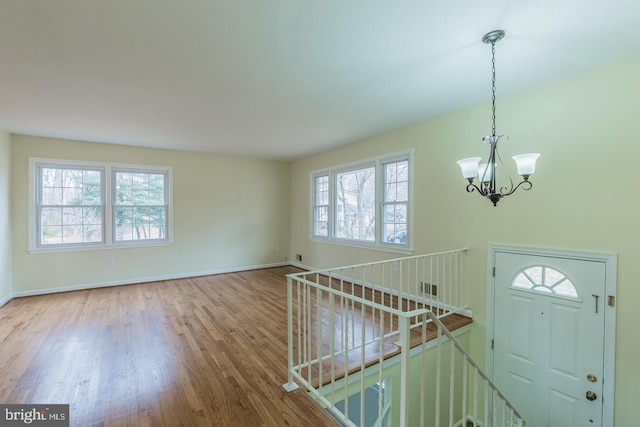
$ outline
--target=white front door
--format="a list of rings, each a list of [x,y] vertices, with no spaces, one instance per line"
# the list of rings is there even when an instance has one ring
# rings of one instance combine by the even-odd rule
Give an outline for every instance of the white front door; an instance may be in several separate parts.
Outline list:
[[[606,288],[606,263],[561,257],[495,251],[493,366],[493,375],[495,383],[531,427],[603,427],[603,383]]]

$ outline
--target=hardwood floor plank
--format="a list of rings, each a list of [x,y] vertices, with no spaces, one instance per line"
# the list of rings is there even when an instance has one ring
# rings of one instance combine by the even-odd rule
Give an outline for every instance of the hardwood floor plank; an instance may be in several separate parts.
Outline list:
[[[322,409],[302,390],[287,394],[281,386],[286,380],[286,274],[300,271],[292,267],[279,268],[72,292],[14,299],[0,309],[0,403],[70,403],[72,426],[263,426],[338,425],[334,419]]]
[[[286,274],[302,271],[291,266],[243,272],[71,292],[14,299],[0,309],[0,403],[70,403],[71,426],[339,426],[337,422],[302,390],[288,393],[281,387],[287,380]],[[398,306],[397,298],[387,295],[375,295],[379,301]],[[471,321],[462,316],[447,319],[455,328]],[[384,342],[385,354],[397,352],[396,344]],[[375,361],[378,357],[378,345],[366,352]],[[322,313],[322,321],[327,322],[328,313]]]

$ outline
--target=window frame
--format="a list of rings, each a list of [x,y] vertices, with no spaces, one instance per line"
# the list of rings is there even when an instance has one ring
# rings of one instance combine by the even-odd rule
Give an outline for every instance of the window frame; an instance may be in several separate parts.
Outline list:
[[[168,222],[169,204],[170,202],[168,194],[169,184],[169,171],[156,168],[125,167],[117,166],[111,168],[111,239],[114,245],[127,245],[143,243],[159,242],[163,242],[167,241],[169,231]],[[118,240],[117,235],[116,217],[115,213],[118,208],[126,206],[147,208],[163,206],[165,212],[165,219],[164,224],[165,234],[165,238]],[[117,174],[121,172],[123,173],[164,175],[164,205],[125,205],[116,203],[117,193]]]
[[[413,149],[383,155],[351,163],[310,172],[310,220],[309,237],[311,241],[347,246],[402,253],[413,253],[412,240],[413,225],[412,221],[413,177]],[[375,170],[374,208],[375,216],[375,238],[371,241],[338,237],[336,223],[338,215],[337,190],[337,175],[343,173],[374,166]],[[406,243],[392,243],[384,241],[383,215],[386,179],[385,165],[399,161],[408,161],[408,197],[406,203]],[[326,236],[315,235],[316,189],[316,178],[328,176],[329,186],[328,231]]]
[[[381,174],[380,179],[380,232],[380,241],[386,244],[393,245],[398,245],[398,243],[391,243],[386,241],[385,223],[385,208],[389,205],[397,206],[404,205],[405,213],[405,235],[406,243],[399,245],[404,246],[410,246],[411,237],[410,232],[412,228],[410,224],[411,215],[410,211],[412,195],[412,168],[411,157],[400,155],[382,159],[380,163]],[[400,201],[396,200],[392,201],[387,200],[387,191],[388,179],[386,165],[403,162],[406,161],[408,170],[407,177],[407,199]],[[394,181],[394,184],[398,185],[398,181]]]
[[[29,218],[28,253],[63,252],[121,248],[161,246],[173,244],[173,168],[169,166],[162,166],[101,162],[77,160],[42,158],[29,158]],[[41,192],[40,167],[58,167],[68,169],[103,169],[101,190],[103,206],[102,225],[102,242],[49,244],[43,245],[40,240],[41,226],[39,196]],[[165,174],[165,192],[166,214],[165,225],[166,237],[162,239],[152,239],[119,241],[115,239],[114,206],[113,199],[115,192],[115,171],[121,170]]]
[[[378,164],[374,161],[366,161],[368,162],[359,163],[346,167],[340,167],[331,170],[332,185],[330,185],[329,196],[330,211],[333,212],[333,220],[331,229],[332,231],[331,238],[336,241],[346,242],[358,244],[372,244],[378,241],[378,221],[379,216],[378,207],[378,169]],[[374,200],[373,214],[375,223],[374,227],[373,240],[355,238],[343,237],[338,236],[338,227],[337,222],[340,216],[338,210],[339,204],[337,203],[338,191],[338,175],[346,174],[373,168],[374,170],[374,188],[373,192]],[[343,210],[342,215],[347,215],[344,204],[342,204]]]
[[[100,165],[92,165],[66,164],[47,162],[40,162],[35,167],[35,221],[35,225],[37,232],[35,236],[37,247],[42,248],[56,248],[74,246],[96,246],[103,245],[106,240],[104,219],[106,214],[105,191],[104,181],[106,176],[106,171],[104,167]],[[50,243],[46,244],[41,241],[43,225],[42,222],[42,213],[43,209],[58,208],[62,210],[66,208],[83,208],[89,206],[97,207],[101,213],[100,233],[101,239],[98,241],[88,242],[58,243]],[[100,203],[94,205],[74,204],[45,204],[42,199],[43,185],[41,169],[53,169],[83,171],[96,171],[100,173]],[[64,222],[61,226],[65,226]],[[61,189],[67,187],[60,187]]]
[[[319,172],[312,175],[311,181],[312,189],[312,218],[311,233],[314,238],[321,239],[327,239],[331,234],[330,224],[332,215],[330,207],[330,197],[331,193],[330,188],[331,182],[330,177],[328,172]],[[319,209],[326,209],[327,214],[326,235],[320,234],[316,234],[317,226],[320,221],[317,214]],[[322,178],[326,178],[326,184],[327,200],[326,204],[320,204],[318,201],[318,196],[317,181]]]

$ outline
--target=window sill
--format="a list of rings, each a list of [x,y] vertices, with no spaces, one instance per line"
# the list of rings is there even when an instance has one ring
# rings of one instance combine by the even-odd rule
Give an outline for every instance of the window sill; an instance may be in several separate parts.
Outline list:
[[[132,243],[102,244],[91,245],[71,246],[66,247],[62,246],[43,248],[29,248],[28,250],[29,254],[56,253],[65,252],[95,251],[93,250],[116,250],[132,248],[140,248],[151,247],[168,246],[173,245],[173,240],[168,240],[166,241],[159,241],[140,243],[136,242]]]
[[[412,255],[414,251],[412,247],[399,247],[391,245],[376,243],[362,243],[353,241],[332,239],[310,238],[310,242],[325,244],[348,247],[359,249],[363,249],[408,255]]]

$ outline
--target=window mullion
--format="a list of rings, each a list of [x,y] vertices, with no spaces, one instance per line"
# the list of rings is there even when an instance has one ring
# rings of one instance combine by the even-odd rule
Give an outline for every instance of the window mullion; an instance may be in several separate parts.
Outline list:
[[[104,217],[103,226],[103,230],[105,238],[105,245],[111,245],[113,241],[112,234],[112,211],[111,188],[113,184],[112,179],[111,167],[105,167],[104,173],[103,196],[103,213]]]
[[[147,166],[119,166],[96,162],[68,161],[30,158],[30,183],[29,208],[30,214],[29,237],[29,251],[68,250],[80,250],[91,247],[96,248],[117,244],[115,234],[116,230],[115,223],[117,170],[129,171],[138,177],[133,206],[140,202],[140,213],[134,218],[135,226],[139,226],[142,238],[132,239],[133,243],[149,243],[156,244],[160,241],[170,242],[171,228],[169,216],[171,212],[171,168]]]
[[[312,183],[311,215],[312,237],[322,237],[317,234],[320,206],[317,202],[318,196],[318,182],[314,180],[326,173],[329,181],[328,211],[327,216],[328,239],[347,244],[384,246],[405,249],[409,248],[410,204],[413,172],[411,165],[412,151],[408,150],[371,159],[358,163],[311,173]],[[385,218],[386,211],[390,214]]]

